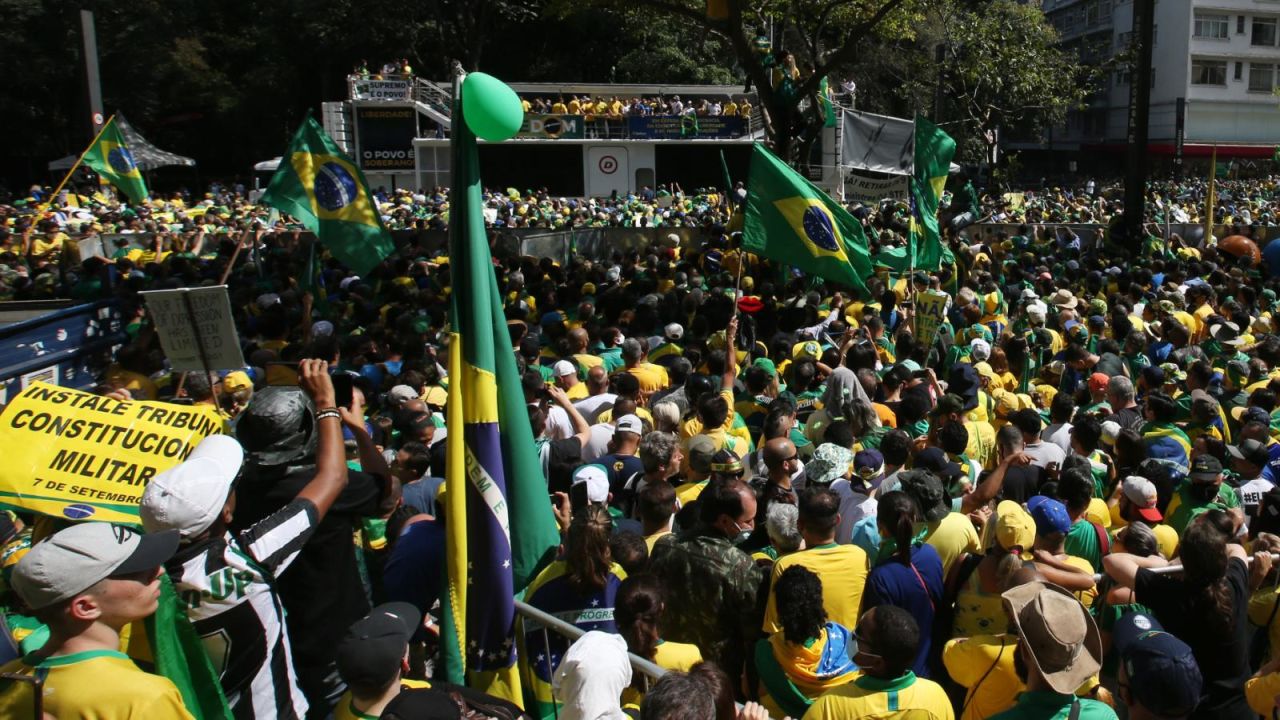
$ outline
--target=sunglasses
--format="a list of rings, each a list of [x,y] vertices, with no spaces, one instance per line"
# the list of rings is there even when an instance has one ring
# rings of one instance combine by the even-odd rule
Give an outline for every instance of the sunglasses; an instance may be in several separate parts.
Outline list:
[[[852,635],[857,645],[857,654],[875,658],[882,658],[882,656],[864,649],[869,646],[859,631],[855,629]]]

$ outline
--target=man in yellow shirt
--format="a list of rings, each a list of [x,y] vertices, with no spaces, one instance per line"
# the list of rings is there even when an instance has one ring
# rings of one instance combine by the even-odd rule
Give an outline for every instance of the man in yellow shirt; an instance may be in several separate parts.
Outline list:
[[[408,670],[409,642],[422,624],[422,615],[413,605],[402,602],[390,602],[379,606],[349,628],[337,648],[337,670],[348,687],[334,709],[334,720],[362,720],[379,717],[387,705],[405,689],[430,687],[427,682],[402,678],[402,673]]]
[[[553,365],[554,381],[557,386],[564,390],[569,400],[575,401],[584,399],[588,397],[588,389],[586,384],[579,381],[578,376],[578,371],[573,362],[565,360],[560,360]]]
[[[551,112],[554,114],[568,114],[568,109],[562,97],[560,97],[551,105]]]
[[[667,370],[661,366],[647,361],[647,349],[643,341],[635,338],[629,338],[623,342],[622,355],[626,367],[626,371],[636,377],[640,384],[640,391],[646,397],[658,391],[666,388],[670,383]]]
[[[901,489],[915,501],[924,519],[915,531],[926,531],[925,541],[937,551],[942,562],[944,578],[948,576],[954,563],[966,554],[976,554],[981,552],[981,542],[976,530],[967,515],[952,512],[946,504],[942,482],[932,471],[920,468],[927,463],[929,456],[942,453],[940,448],[928,448],[916,456],[917,469],[900,474]],[[943,453],[942,459],[945,464],[958,467],[955,463],[949,462]],[[922,463],[922,455],[927,461]]]
[[[807,549],[777,559],[772,570],[772,583],[776,583],[786,569],[794,565],[802,565],[822,578],[823,604],[828,620],[849,628],[856,625],[868,571],[868,556],[863,549],[855,545],[840,545],[835,542],[835,535],[840,519],[840,497],[828,487],[814,485],[803,490],[799,499],[798,527]],[[762,627],[764,633],[771,634],[781,629],[775,593],[769,592]]]
[[[176,552],[179,539],[176,530],[144,535],[129,528],[88,521],[62,530],[32,548],[15,566],[10,586],[50,632],[49,640],[38,650],[0,668],[0,673],[43,676],[43,710],[46,717],[71,718],[187,720],[191,718],[176,687],[168,679],[141,671],[120,649],[122,628],[152,615],[159,605],[161,565]],[[30,684],[14,682],[0,690],[0,718],[31,717],[34,704]]]
[[[862,616],[854,633],[858,648],[852,658],[861,670],[861,675],[851,682],[822,694],[803,716],[803,720],[855,720],[861,718],[909,718],[913,720],[954,720],[954,715],[951,703],[942,687],[930,680],[918,678],[911,670],[921,641],[918,624],[907,610],[890,605],[882,605],[870,610]]]
[[[570,100],[567,106],[567,113],[573,115],[578,115],[582,114],[582,105],[576,96],[571,96]]]

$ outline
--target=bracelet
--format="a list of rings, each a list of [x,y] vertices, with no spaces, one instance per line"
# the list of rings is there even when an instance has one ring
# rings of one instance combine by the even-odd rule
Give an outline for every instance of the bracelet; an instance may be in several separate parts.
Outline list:
[[[329,418],[341,419],[340,413],[335,408],[328,408],[316,412],[315,419],[318,421]]]

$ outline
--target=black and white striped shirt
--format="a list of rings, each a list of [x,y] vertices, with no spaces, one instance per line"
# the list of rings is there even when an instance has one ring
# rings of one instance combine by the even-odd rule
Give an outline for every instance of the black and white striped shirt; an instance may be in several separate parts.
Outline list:
[[[309,500],[295,500],[237,535],[228,532],[180,550],[165,566],[181,601],[208,653],[235,718],[278,718],[292,720],[304,718],[309,705],[298,686],[284,616],[284,610],[274,586],[275,578],[293,562],[314,531],[318,521],[316,508]]]

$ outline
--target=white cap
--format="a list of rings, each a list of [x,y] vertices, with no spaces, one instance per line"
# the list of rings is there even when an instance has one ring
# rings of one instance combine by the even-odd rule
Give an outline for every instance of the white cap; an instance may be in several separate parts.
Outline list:
[[[1109,445],[1113,445],[1118,437],[1121,428],[1118,422],[1111,420],[1106,420],[1101,425],[1101,438],[1104,444]]]
[[[972,358],[977,362],[985,361],[990,358],[991,346],[989,342],[983,338],[979,337],[973,339],[970,343]]]
[[[608,501],[609,491],[609,483],[607,470],[604,466],[597,464],[588,464],[580,467],[574,471],[571,484],[575,487],[581,483],[586,483],[587,501],[593,503],[604,503]]]
[[[139,510],[141,521],[148,533],[172,529],[178,531],[182,539],[189,539],[209,528],[217,518],[228,498],[233,483],[243,463],[244,451],[240,444],[229,436],[219,434],[206,437],[191,453],[185,461],[157,475],[148,485],[143,494]]]
[[[323,338],[333,335],[335,329],[333,323],[327,320],[319,320],[312,324],[312,335],[316,338]]]
[[[576,368],[572,362],[565,360],[559,360],[553,366],[553,373],[555,377],[559,377],[578,374]]]
[[[1129,476],[1123,479],[1122,492],[1127,499],[1142,508],[1156,507],[1158,498],[1158,490],[1150,480],[1140,476]]]
[[[387,400],[394,405],[398,406],[412,400],[418,399],[419,395],[411,386],[401,384],[392,387],[387,394]]]
[[[616,420],[616,432],[625,432],[640,435],[643,431],[642,422],[635,414],[626,414]]]
[[[677,323],[670,323],[664,327],[664,337],[668,340],[673,341],[677,341],[681,339],[683,335],[683,327]]]
[[[282,301],[279,295],[275,293],[266,293],[257,297],[256,302],[259,307],[264,310]]]

